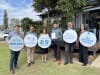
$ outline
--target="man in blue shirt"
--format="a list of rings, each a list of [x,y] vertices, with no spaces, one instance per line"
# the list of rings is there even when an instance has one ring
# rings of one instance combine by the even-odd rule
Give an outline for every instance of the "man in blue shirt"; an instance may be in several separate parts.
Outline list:
[[[57,23],[53,24],[53,29],[52,27],[51,34],[52,42],[54,50],[54,61],[57,61],[58,64],[62,63],[61,62],[60,47],[60,42],[59,41],[61,40],[62,36],[62,31],[59,27],[59,24],[55,24]]]
[[[11,74],[14,74],[14,69],[19,67],[18,66],[17,64],[20,51],[16,51],[10,50],[11,57],[10,60],[10,70]],[[16,25],[14,31],[10,32],[8,36],[8,42],[12,37],[16,36],[18,36],[22,37],[22,35],[19,31],[19,27],[20,26]]]

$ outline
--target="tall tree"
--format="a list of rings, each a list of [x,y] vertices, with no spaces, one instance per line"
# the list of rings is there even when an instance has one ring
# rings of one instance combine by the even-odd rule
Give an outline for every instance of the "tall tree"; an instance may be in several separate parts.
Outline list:
[[[59,0],[33,0],[33,5],[32,5],[37,12],[47,12],[48,16],[48,23],[49,21],[49,17],[50,13],[49,15],[50,11],[55,10],[55,6],[57,5],[57,1]]]
[[[33,25],[33,20],[28,17],[26,17],[22,19],[21,22],[21,27],[24,29],[22,30],[26,33],[29,29],[29,26],[32,25]]]
[[[4,29],[7,29],[8,27],[8,19],[7,10],[4,10],[4,22],[3,20],[4,24]]]
[[[62,17],[66,17],[67,22],[68,21],[72,21],[73,19],[73,15],[74,17],[76,13],[82,11],[83,8],[86,4],[86,0],[33,0],[33,5],[34,9],[38,12],[41,12],[46,9],[48,10],[48,19],[49,17],[49,12],[53,10],[57,10],[61,12],[62,14],[63,12]]]
[[[57,1],[59,0],[33,0],[33,5],[32,5],[35,9],[37,12],[41,12],[46,10],[51,11],[49,10],[54,10],[56,5],[57,5]]]
[[[74,15],[78,12],[82,11],[83,8],[86,4],[86,0],[59,0],[57,3],[56,9],[58,9],[64,12],[64,15],[68,17],[66,18],[70,17],[68,18],[72,19]]]

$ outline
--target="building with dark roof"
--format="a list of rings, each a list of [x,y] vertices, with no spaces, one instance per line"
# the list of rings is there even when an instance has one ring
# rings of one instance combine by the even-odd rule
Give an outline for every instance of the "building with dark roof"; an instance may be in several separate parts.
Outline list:
[[[100,40],[100,0],[87,0],[87,4],[85,8],[84,6],[83,12],[77,13],[75,17],[76,17],[75,20],[75,22],[76,28],[80,26],[82,24],[84,24],[88,26],[89,30],[95,33],[97,37],[98,40]]]

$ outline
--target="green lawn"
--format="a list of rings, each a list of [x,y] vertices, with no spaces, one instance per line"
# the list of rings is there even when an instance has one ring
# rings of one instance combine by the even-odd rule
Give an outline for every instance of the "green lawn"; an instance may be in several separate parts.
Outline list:
[[[100,75],[100,69],[99,69],[92,67],[84,67],[80,65],[76,64],[71,64],[64,66],[66,65],[60,64],[62,65],[58,65],[55,63],[51,61],[53,60],[48,60],[48,62],[46,63],[41,63],[41,60],[40,55],[36,55],[36,59],[35,64],[28,68],[27,66],[26,59],[26,52],[24,51],[22,51],[20,55],[19,64],[19,66],[20,68],[16,70],[16,71],[15,75]],[[9,72],[9,57],[10,59],[9,54],[9,50],[7,46],[8,45],[2,44],[0,44],[0,75],[7,75],[11,74]]]

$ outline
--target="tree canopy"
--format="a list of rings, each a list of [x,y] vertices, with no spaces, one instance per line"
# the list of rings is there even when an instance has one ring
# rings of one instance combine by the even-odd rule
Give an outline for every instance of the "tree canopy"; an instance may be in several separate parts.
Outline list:
[[[66,22],[71,21],[73,20],[73,16],[75,16],[75,14],[82,11],[84,6],[86,5],[86,0],[33,0],[33,5],[32,5],[35,10],[35,11],[40,12],[42,12],[47,9],[48,10],[44,12],[48,13],[48,22],[49,20],[49,12],[54,11],[52,10],[59,11],[61,12],[61,16],[59,17],[63,16],[61,17],[66,17]],[[57,17],[57,12],[56,15]]]
[[[33,0],[33,5],[32,5],[35,9],[37,12],[42,12],[44,10],[51,11],[49,10],[54,10],[57,4],[57,1],[59,0]]]
[[[28,17],[26,17],[22,19],[21,22],[21,26],[23,29],[23,30],[25,34],[28,30],[29,32],[29,26],[32,25],[35,27],[35,31],[38,33],[40,33],[40,31],[42,27],[43,23],[39,21],[35,21],[35,22],[31,19]]]
[[[50,11],[55,10],[60,10],[66,14],[67,15],[72,15],[77,12],[81,11],[82,9],[86,4],[86,0],[33,0],[33,5],[32,5],[35,9],[37,12],[41,12],[46,9]]]
[[[83,7],[86,5],[86,1],[84,0],[60,0],[57,2],[56,9],[62,10],[61,11],[65,12],[66,15],[72,15],[80,11],[82,11]]]
[[[32,25],[33,25],[33,23],[32,19],[31,19],[27,17],[26,17],[22,19],[21,22],[21,27],[22,27],[24,32],[27,32],[29,30],[29,26]]]

